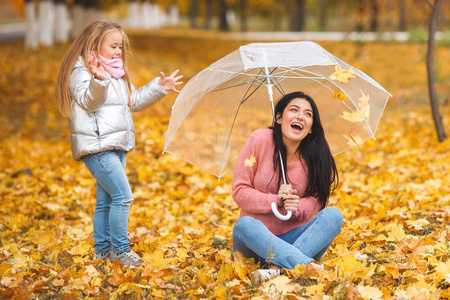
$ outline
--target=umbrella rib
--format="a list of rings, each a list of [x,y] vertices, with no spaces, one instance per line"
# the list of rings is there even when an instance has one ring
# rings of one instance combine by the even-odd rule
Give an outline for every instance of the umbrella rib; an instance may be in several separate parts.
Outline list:
[[[248,88],[244,95],[244,99],[241,101],[235,114],[233,120],[231,128],[228,135],[226,147],[225,146],[226,151],[227,152],[223,154],[221,165],[220,174],[222,174],[226,159],[230,143],[231,135],[232,132],[240,109],[244,102],[246,102],[262,85],[264,81],[260,82],[260,84],[248,95],[247,95],[252,85]],[[260,80],[255,80],[252,82],[258,81]],[[262,68],[260,70],[263,72]]]
[[[247,90],[245,94],[244,99],[241,101],[233,119],[232,125],[228,136],[227,143],[225,149],[229,149],[230,142],[232,130],[233,130],[237,117],[237,116],[242,105],[262,86],[265,80],[259,82],[261,83],[248,95],[247,94],[250,89],[250,86]],[[222,160],[220,174],[222,174],[224,165],[225,163],[227,154],[225,152],[222,158]],[[260,68],[260,75],[262,71],[263,74],[264,73],[264,69]],[[274,68],[271,72],[272,73],[278,68]],[[254,82],[258,80],[253,81]]]

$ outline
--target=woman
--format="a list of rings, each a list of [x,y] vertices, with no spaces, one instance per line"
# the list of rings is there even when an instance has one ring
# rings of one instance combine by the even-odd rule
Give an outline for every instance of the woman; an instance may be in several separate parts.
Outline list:
[[[276,121],[270,129],[262,129],[254,131],[242,149],[236,164],[233,179],[233,198],[241,208],[240,217],[233,228],[233,251],[238,250],[247,257],[252,257],[263,266],[267,263],[273,265],[268,269],[261,269],[254,272],[254,280],[258,282],[279,274],[282,268],[294,269],[296,265],[310,264],[315,268],[322,267],[313,263],[322,257],[333,240],[340,232],[343,221],[342,213],[336,207],[326,207],[329,195],[338,186],[338,173],[321,125],[318,109],[312,98],[301,92],[293,92],[282,97],[278,102],[275,109]],[[271,205],[275,201],[280,211],[285,213],[290,210],[293,214],[289,221],[280,221],[272,212]],[[281,152],[287,183],[283,184],[279,153]]]

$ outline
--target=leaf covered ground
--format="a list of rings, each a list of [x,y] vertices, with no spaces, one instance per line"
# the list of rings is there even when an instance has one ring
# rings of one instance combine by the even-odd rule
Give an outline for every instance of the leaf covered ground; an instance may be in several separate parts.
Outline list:
[[[450,221],[450,140],[438,144],[428,104],[425,62],[426,46],[422,44],[386,42],[319,42],[323,47],[345,61],[369,74],[393,94],[379,125],[376,141],[366,142],[360,149],[354,148],[336,157],[341,184],[330,199],[330,204],[338,207],[344,214],[344,227],[321,262],[326,268],[318,273],[301,267],[258,286],[251,283],[249,273],[258,266],[238,255],[232,256],[231,231],[240,211],[231,196],[231,178],[220,180],[168,154],[161,155],[174,94],[148,110],[135,115],[137,146],[127,157],[127,173],[134,192],[134,202],[130,211],[129,234],[133,249],[144,259],[143,267],[132,269],[94,259],[92,221],[95,199],[95,184],[84,165],[71,159],[68,123],[57,111],[55,84],[60,62],[68,44],[35,52],[24,50],[21,42],[2,43],[0,95],[0,166],[0,298],[24,299],[83,298],[140,299],[345,299],[431,299],[450,298],[450,263],[449,259]],[[131,37],[134,54],[131,66],[133,84],[140,86],[156,76],[162,70],[168,73],[179,67],[187,80],[216,60],[247,42],[215,39],[216,34],[189,32],[182,34],[169,32],[135,33]],[[441,112],[448,135],[450,131],[448,96],[450,92],[450,71],[446,65],[450,59],[450,46],[438,45],[436,55],[437,89],[441,98]]]

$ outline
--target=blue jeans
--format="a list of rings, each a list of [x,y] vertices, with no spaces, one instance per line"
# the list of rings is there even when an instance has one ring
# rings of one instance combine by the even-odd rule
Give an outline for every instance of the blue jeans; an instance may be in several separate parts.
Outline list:
[[[309,223],[278,236],[271,233],[263,223],[257,220],[252,217],[246,216],[239,218],[233,229],[233,252],[237,250],[241,252],[246,258],[255,258],[255,262],[260,262],[262,267],[268,262],[287,269],[294,269],[296,265],[301,265],[310,263],[320,259],[323,256],[333,240],[339,233],[342,227],[343,221],[343,214],[335,207],[326,207],[317,214]]]
[[[95,243],[95,252],[98,254],[106,252],[112,249],[116,253],[121,253],[128,250],[130,245],[127,234],[128,221],[130,205],[133,199],[131,189],[125,172],[126,160],[126,152],[120,151],[106,151],[85,156],[82,159],[88,169],[96,180],[97,189],[96,202],[93,223],[94,231],[93,236]]]

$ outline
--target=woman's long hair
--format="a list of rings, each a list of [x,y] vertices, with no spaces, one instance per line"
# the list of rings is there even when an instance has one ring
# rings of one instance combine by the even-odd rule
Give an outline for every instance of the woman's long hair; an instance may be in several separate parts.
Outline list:
[[[313,112],[313,123],[311,129],[312,132],[305,137],[301,142],[297,150],[300,159],[303,158],[306,163],[308,171],[308,181],[306,190],[304,195],[299,195],[305,197],[310,196],[317,197],[322,209],[326,207],[330,193],[337,187],[339,180],[336,165],[328,144],[325,138],[324,131],[321,123],[318,109],[313,99],[302,92],[295,92],[284,95],[277,103],[274,111],[277,119],[282,117],[285,109],[293,99],[299,98],[307,100],[311,105]],[[286,171],[287,149],[283,142],[282,135],[281,125],[275,122],[271,128],[273,131],[273,138],[275,145],[275,150],[273,158],[274,164],[274,171],[279,170],[278,186],[282,183],[282,174],[280,166],[279,151],[281,152],[283,160],[283,169]]]
[[[115,30],[119,30],[122,35],[123,41],[121,58],[123,62],[123,66],[126,74],[122,77],[126,84],[129,96],[131,93],[131,83],[128,72],[126,58],[129,46],[129,41],[127,36],[123,31],[120,25],[116,23],[100,20],[96,20],[87,25],[73,42],[63,58],[57,81],[57,93],[60,112],[65,116],[70,118],[72,114],[72,98],[70,94],[70,77],[77,60],[81,56],[88,72],[90,72],[89,63],[91,56],[91,51],[99,53],[101,43],[102,43],[106,36]]]

